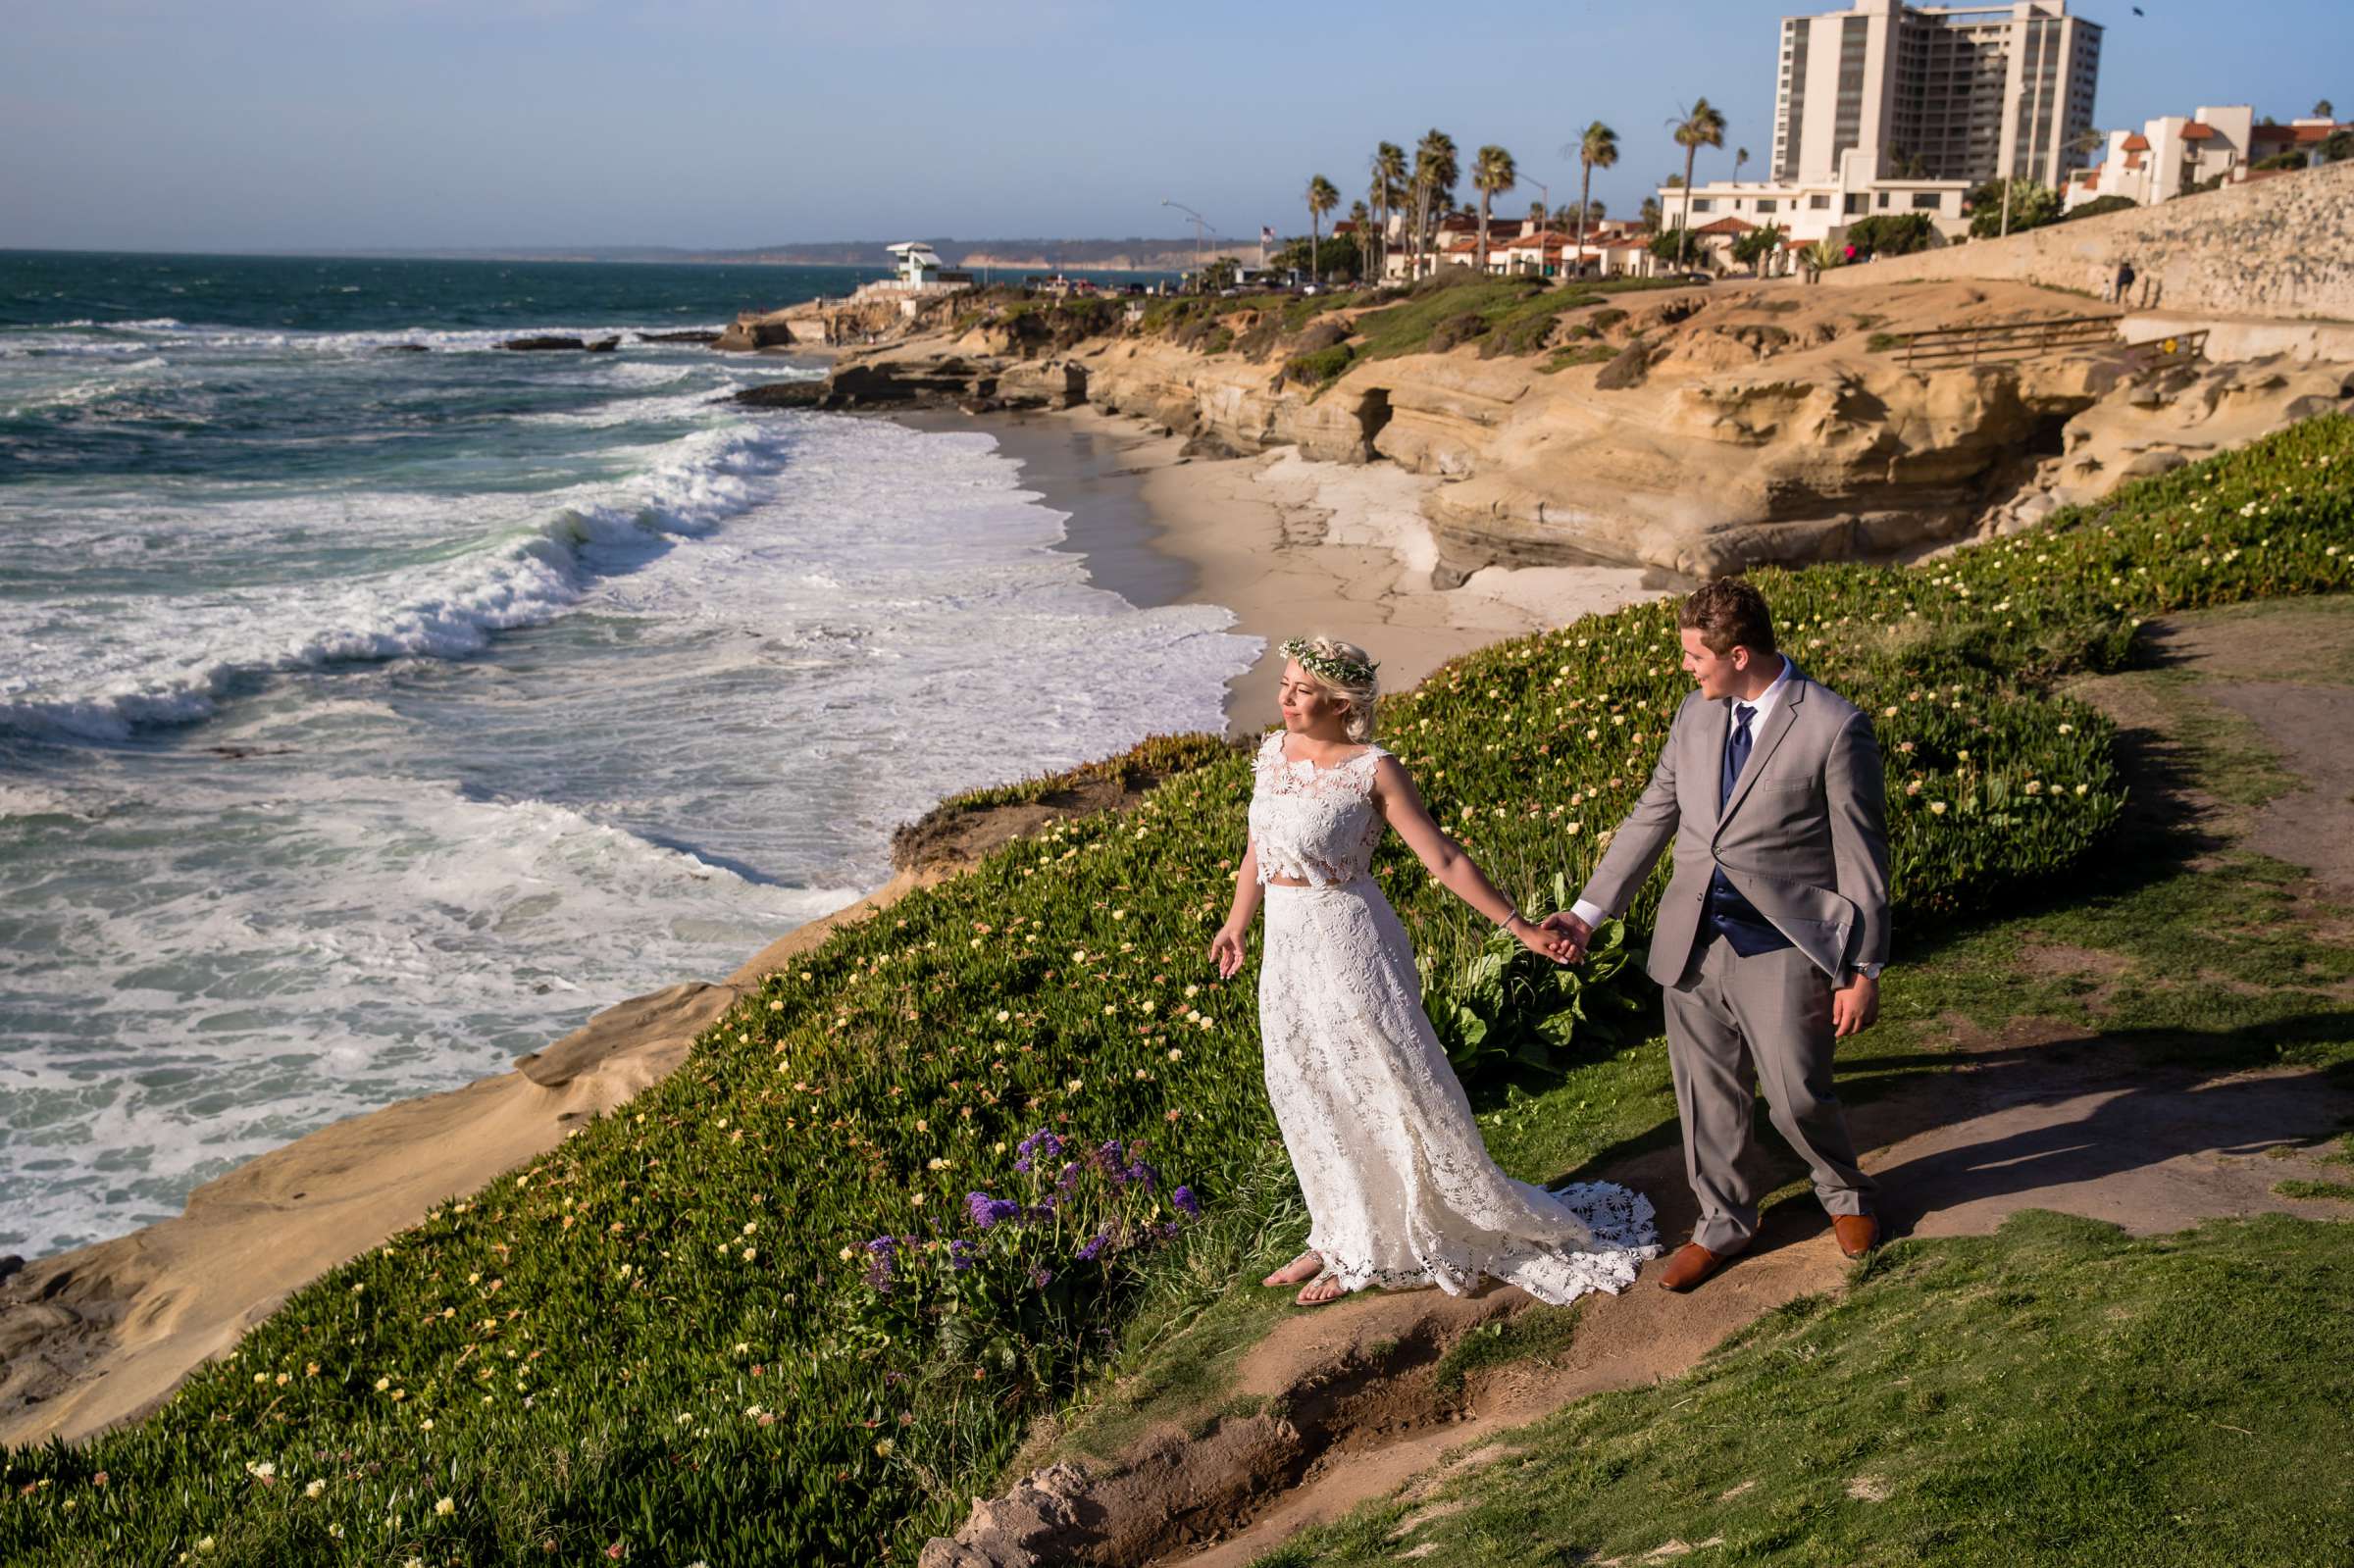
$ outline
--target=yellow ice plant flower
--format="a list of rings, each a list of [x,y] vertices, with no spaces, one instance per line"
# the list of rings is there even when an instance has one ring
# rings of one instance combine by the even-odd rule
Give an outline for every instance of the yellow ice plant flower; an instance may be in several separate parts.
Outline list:
[[[454,1499],[448,1496],[443,1496],[437,1500],[435,1506],[435,1511],[437,1516],[447,1517],[454,1514],[456,1510]]]

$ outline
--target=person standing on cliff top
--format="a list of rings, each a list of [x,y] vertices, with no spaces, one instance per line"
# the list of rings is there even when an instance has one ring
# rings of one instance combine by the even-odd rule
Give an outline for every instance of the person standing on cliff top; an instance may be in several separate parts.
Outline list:
[[[1749,1245],[1758,1228],[1757,1189],[1738,1167],[1751,1142],[1754,1100],[1762,1081],[1774,1127],[1806,1162],[1842,1252],[1860,1258],[1877,1242],[1872,1181],[1862,1172],[1831,1080],[1835,1041],[1871,1026],[1878,1012],[1878,978],[1889,948],[1888,852],[1882,765],[1868,716],[1810,678],[1777,649],[1768,607],[1754,585],[1721,578],[1688,595],[1678,615],[1685,666],[1699,687],[1680,708],[1651,780],[1571,909],[1544,921],[1582,949],[1595,927],[1629,904],[1672,841],[1675,866],[1657,917],[1648,969],[1664,989],[1669,1051],[1689,1179],[1701,1211],[1693,1236],[1658,1275],[1663,1288],[1688,1290]]]

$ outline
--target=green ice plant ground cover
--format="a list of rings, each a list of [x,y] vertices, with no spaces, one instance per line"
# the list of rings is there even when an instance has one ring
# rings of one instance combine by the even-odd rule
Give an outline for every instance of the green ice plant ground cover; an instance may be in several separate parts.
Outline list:
[[[22,1562],[904,1562],[995,1479],[1029,1422],[1098,1385],[1132,1318],[1229,1260],[1295,1199],[1270,1140],[1250,986],[1213,984],[1201,953],[1227,905],[1250,761],[1230,754],[1175,775],[1131,810],[1060,823],[839,935],[720,1021],[672,1078],[536,1161],[306,1288],[148,1419],[81,1444],[0,1454],[0,1556]],[[1906,570],[1831,566],[1758,574],[1796,659],[1872,713],[1887,759],[1899,920],[1971,911],[2004,887],[2051,882],[2097,848],[2122,805],[2107,723],[2049,683],[2125,658],[2137,619],[2168,610],[2354,587],[2354,422],[2332,416],[2125,491],[2050,529]],[[1654,603],[1481,650],[1384,704],[1383,731],[1450,830],[1521,897],[1587,871],[1600,838],[1638,793],[1687,683],[1677,667],[1672,606]],[[1421,944],[1463,951],[1472,924],[1392,844],[1376,869]],[[1571,1040],[1567,1084],[1619,1072],[1610,1051],[1581,1061]],[[1657,884],[1629,924],[1647,929]]]

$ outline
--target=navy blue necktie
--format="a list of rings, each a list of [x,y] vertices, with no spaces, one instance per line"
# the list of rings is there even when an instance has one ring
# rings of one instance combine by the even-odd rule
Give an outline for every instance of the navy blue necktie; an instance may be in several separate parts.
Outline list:
[[[1737,704],[1733,710],[1736,723],[1724,754],[1721,773],[1719,805],[1720,815],[1728,803],[1751,753],[1753,741],[1750,727],[1756,712],[1754,705]]]

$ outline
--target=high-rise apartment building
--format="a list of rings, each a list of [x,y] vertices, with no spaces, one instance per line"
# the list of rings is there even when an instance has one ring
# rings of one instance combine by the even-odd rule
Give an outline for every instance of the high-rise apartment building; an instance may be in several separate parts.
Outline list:
[[[2055,187],[2086,158],[2080,139],[2092,126],[2102,28],[2067,12],[2067,0],[2021,0],[1991,6],[1924,7],[1894,0],[1858,0],[1849,12],[1782,19],[1774,136],[1768,169],[1778,181],[1914,178],[1976,182],[2016,174]]]

